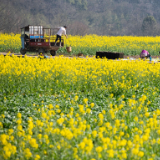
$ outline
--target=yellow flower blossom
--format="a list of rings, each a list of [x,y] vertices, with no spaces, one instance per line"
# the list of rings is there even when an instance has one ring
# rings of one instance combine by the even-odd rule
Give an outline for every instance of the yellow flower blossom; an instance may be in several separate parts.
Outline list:
[[[32,154],[29,148],[26,148],[24,151],[24,155],[28,160],[31,156],[32,158]]]

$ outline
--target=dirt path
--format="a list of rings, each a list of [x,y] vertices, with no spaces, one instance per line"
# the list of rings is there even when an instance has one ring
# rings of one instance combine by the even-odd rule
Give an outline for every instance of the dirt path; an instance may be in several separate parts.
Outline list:
[[[138,59],[141,57],[138,55],[133,55],[135,56],[131,55],[133,56],[126,56],[125,54],[124,59],[130,58],[128,59]],[[10,55],[20,56],[24,57],[26,55],[22,55],[17,53],[11,53],[8,55],[12,56]],[[26,54],[27,56],[32,57],[38,57],[38,54]],[[74,57],[78,57],[78,55],[64,55],[64,57],[68,57],[69,58]],[[3,55],[5,56],[9,53],[5,52],[0,52],[0,55]],[[160,59],[160,56],[152,56],[153,59]],[[57,54],[56,56],[52,56],[52,58],[63,55],[64,54]],[[82,58],[86,58],[85,54],[84,56],[79,56]],[[92,57],[94,56],[90,56],[88,57]],[[46,55],[49,56],[51,55]]]
[[[133,56],[124,56],[125,59],[129,57],[129,58],[138,59],[141,57],[139,55],[135,55]],[[160,58],[160,56],[151,56],[152,58],[157,59],[155,58]]]

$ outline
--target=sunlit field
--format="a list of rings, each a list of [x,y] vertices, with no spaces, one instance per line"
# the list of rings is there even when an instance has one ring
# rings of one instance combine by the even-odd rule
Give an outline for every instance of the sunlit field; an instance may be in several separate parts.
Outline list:
[[[160,107],[160,80],[160,64],[143,60],[113,60],[90,58],[71,58],[59,57],[43,59],[44,58],[31,58],[26,56],[23,58],[13,57],[0,55],[0,151],[0,159],[31,160],[38,160],[42,159],[46,160],[70,160],[117,160],[121,159],[134,160],[154,160],[160,158]]]
[[[119,37],[105,36],[89,35],[83,36],[73,36],[69,35],[67,40],[65,37],[65,47],[60,48],[57,53],[63,53],[64,55],[67,54],[66,47],[67,46],[71,46],[73,51],[69,54],[74,55],[79,53],[83,53],[85,55],[95,55],[97,51],[105,51],[122,52],[126,55],[139,55],[143,49],[148,50],[151,55],[159,55],[160,47],[160,37],[145,37],[125,36],[117,36]],[[9,51],[13,53],[19,53],[20,51],[21,45],[20,34],[0,34],[0,52],[4,52]]]
[[[13,34],[0,34],[0,52],[10,52],[8,51],[15,53],[19,53],[21,48],[21,43],[20,34],[15,34],[11,33]]]

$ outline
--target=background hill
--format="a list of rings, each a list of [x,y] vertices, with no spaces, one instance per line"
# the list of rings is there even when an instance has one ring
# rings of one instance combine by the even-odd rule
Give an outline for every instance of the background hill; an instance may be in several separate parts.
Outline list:
[[[159,11],[160,4],[160,0],[11,0],[0,0],[0,32],[12,32],[16,33],[20,32],[20,28],[27,25],[42,25],[46,27],[57,27],[63,25],[67,25],[68,27],[67,34],[77,35],[93,34],[102,35],[113,35],[115,36],[120,35],[153,36],[160,35],[160,9]]]

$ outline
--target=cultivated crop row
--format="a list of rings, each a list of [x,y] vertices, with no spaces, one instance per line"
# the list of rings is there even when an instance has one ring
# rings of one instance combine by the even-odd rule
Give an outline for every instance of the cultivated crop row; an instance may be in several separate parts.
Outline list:
[[[137,60],[133,61],[118,60],[116,61],[104,59],[88,58],[84,59],[78,58],[69,58],[59,57],[44,59],[36,58],[8,56],[5,57],[1,55],[0,58],[0,149],[0,159],[48,159],[46,160],[59,159],[67,160],[69,159],[86,160],[130,159],[128,160],[136,159],[149,160],[158,159],[160,156],[159,147],[160,149],[160,107],[160,87],[160,63],[148,63],[148,61]]]
[[[95,55],[97,51],[105,51],[122,52],[126,55],[139,55],[143,49],[148,50],[151,55],[158,55],[160,50],[160,37],[145,37],[125,36],[116,36],[118,37],[106,36],[90,35],[82,36],[70,36],[72,35],[68,36],[68,39],[65,39],[65,46],[58,50],[58,54],[59,53],[67,54],[66,47],[67,46],[71,46],[73,51],[69,54],[74,54],[82,53],[85,55]],[[20,34],[0,34],[0,52],[7,52],[9,51],[13,53],[19,53],[21,48],[21,43]]]

